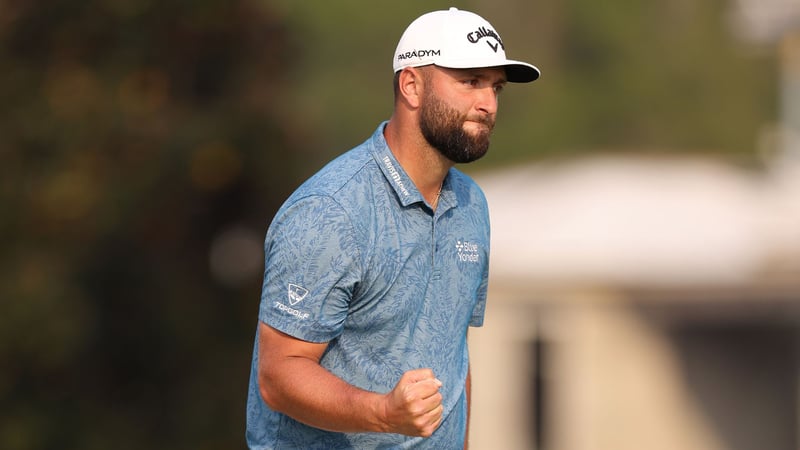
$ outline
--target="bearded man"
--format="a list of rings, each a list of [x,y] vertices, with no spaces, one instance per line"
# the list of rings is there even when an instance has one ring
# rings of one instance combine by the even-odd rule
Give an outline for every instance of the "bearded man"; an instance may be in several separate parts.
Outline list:
[[[490,235],[488,209],[483,193],[474,181],[453,166],[479,159],[487,152],[498,108],[498,96],[507,82],[530,82],[540,77],[537,67],[507,58],[501,37],[486,20],[475,14],[454,8],[424,14],[410,24],[401,37],[394,58],[394,112],[367,141],[335,159],[297,189],[282,206],[271,223],[265,242],[265,270],[249,387],[246,438],[250,449],[325,449],[408,448],[459,449],[467,447],[470,400],[470,372],[466,330],[483,324],[487,293]]]

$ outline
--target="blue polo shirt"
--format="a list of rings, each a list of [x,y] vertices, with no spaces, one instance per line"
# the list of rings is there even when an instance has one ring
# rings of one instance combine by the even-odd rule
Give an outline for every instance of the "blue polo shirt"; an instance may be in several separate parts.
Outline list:
[[[397,434],[369,433],[334,433],[309,427],[269,408],[260,397],[257,378],[257,338],[252,363],[247,412],[247,442],[252,449],[425,448],[437,449],[462,448],[466,421],[465,381],[468,370],[467,327],[482,326],[486,299],[490,234],[487,204],[481,189],[467,176],[454,168],[446,176],[437,209],[433,211],[390,151],[383,135],[384,122],[366,142],[337,158],[297,189],[277,212],[265,240],[265,270],[259,314],[260,320],[280,331],[306,341],[329,343],[320,363],[338,377],[359,388],[380,393],[390,392],[405,371],[429,367],[442,382],[444,417],[442,425],[429,439],[414,438]]]

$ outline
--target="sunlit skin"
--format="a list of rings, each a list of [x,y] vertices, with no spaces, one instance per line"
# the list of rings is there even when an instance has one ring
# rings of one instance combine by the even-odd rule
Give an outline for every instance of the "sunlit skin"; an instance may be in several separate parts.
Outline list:
[[[464,163],[471,162],[483,156],[489,148],[489,140],[496,118],[499,94],[505,86],[505,72],[501,69],[473,69],[463,70],[428,67],[423,70],[424,78],[435,89],[428,89],[424,95],[420,110],[420,127],[429,144],[438,150],[446,157],[455,163]],[[443,82],[437,84],[434,78],[438,72]]]
[[[469,137],[479,142],[485,140],[486,148],[497,115],[499,94],[507,83],[505,71],[500,68],[454,69],[431,66],[417,68],[405,68],[400,72],[394,113],[383,133],[393,153],[427,201],[432,205],[448,171],[457,161],[445,155],[442,150],[433,147],[423,134],[420,125],[424,110],[438,99],[445,107],[445,112],[440,115],[446,130],[448,118],[457,117],[456,126]]]

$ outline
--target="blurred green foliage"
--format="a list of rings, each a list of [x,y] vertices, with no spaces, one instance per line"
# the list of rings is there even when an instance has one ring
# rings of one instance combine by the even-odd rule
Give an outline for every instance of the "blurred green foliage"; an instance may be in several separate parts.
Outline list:
[[[421,12],[449,6],[450,2],[396,2],[387,6],[357,1],[181,0],[0,1],[0,399],[0,449],[218,449],[243,447],[244,406],[259,295],[260,267],[237,278],[216,277],[209,261],[215,245],[230,229],[249,230],[259,239],[283,198],[328,159],[362,141],[391,113],[391,55],[404,26]],[[543,78],[529,86],[511,86],[504,95],[492,153],[475,168],[603,150],[701,152],[752,161],[759,127],[774,119],[774,66],[770,52],[755,52],[734,39],[725,19],[730,2],[678,0],[631,2],[489,0],[455,3],[486,16],[503,35],[510,57],[533,62],[543,70]],[[221,262],[233,271],[247,266],[245,250]]]
[[[259,285],[255,278],[233,288],[214,281],[209,273],[209,247],[217,232],[235,223],[250,224],[260,232],[284,196],[299,182],[299,156],[284,132],[275,98],[283,87],[285,70],[302,51],[293,47],[285,23],[266,5],[254,2],[99,0],[1,3],[2,31],[0,52],[0,142],[3,178],[0,337],[0,449],[53,448],[230,448],[241,442],[247,378]]]
[[[465,170],[474,171],[536,159],[581,156],[599,152],[702,153],[744,164],[757,164],[756,144],[764,127],[775,121],[777,103],[775,49],[759,46],[739,40],[730,22],[735,2],[720,0],[662,0],[647,2],[623,0],[601,3],[589,0],[426,1],[425,10],[456,6],[481,13],[497,28],[505,42],[508,56],[538,65],[543,76],[531,85],[511,85],[504,92],[490,155]],[[325,156],[318,163],[361,141],[377,121],[391,114],[391,96],[387,88],[394,46],[407,21],[420,13],[420,2],[395,2],[372,9],[355,0],[338,2],[335,9],[320,1],[273,0],[304,38],[305,57],[293,66],[288,89],[292,100],[285,102],[287,114],[314,125],[316,141],[306,143]]]

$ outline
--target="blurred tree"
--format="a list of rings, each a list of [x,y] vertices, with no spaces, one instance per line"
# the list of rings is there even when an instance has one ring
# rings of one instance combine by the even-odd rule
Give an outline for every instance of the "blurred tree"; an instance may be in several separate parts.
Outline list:
[[[199,0],[193,1],[91,0],[93,1],[0,2],[0,157],[2,184],[0,311],[0,449],[91,448],[232,448],[242,443],[245,393],[258,299],[258,274],[238,278],[239,284],[221,283],[209,271],[209,248],[222,232],[236,226],[261,233],[279,203],[299,180],[295,151],[276,98],[299,51],[280,18],[268,5],[251,1]]]
[[[529,86],[509,86],[502,96],[497,129],[489,156],[465,169],[471,171],[535,159],[579,156],[604,151],[619,152],[700,153],[751,164],[758,161],[757,142],[764,125],[776,120],[775,56],[773,49],[757,49],[738,40],[729,20],[734,1],[663,0],[652,2],[617,1],[600,3],[589,0],[475,0],[458,2],[458,7],[479,12],[501,32],[510,57],[532,62],[542,69],[542,78]],[[365,132],[391,113],[390,57],[406,22],[425,10],[447,8],[453,2],[388,3],[373,11],[357,0],[340,1],[333,9],[321,1],[271,0],[293,22],[293,28],[304,28],[306,56],[299,64],[302,69],[286,85],[293,101],[287,104],[287,114],[298,117],[315,131],[316,140],[307,143],[318,149],[323,160],[363,140]]]
[[[730,1],[695,2],[690,0],[645,3],[620,1],[615,8],[584,0],[574,0],[563,4],[561,14],[565,21],[557,45],[560,60],[554,76],[564,80],[557,82],[560,96],[569,117],[574,118],[569,136],[558,137],[558,147],[578,147],[590,151],[594,148],[671,152],[700,152],[737,159],[753,159],[760,128],[775,115],[774,65],[762,63],[770,61],[770,55],[750,53],[735,38],[728,20]]]

